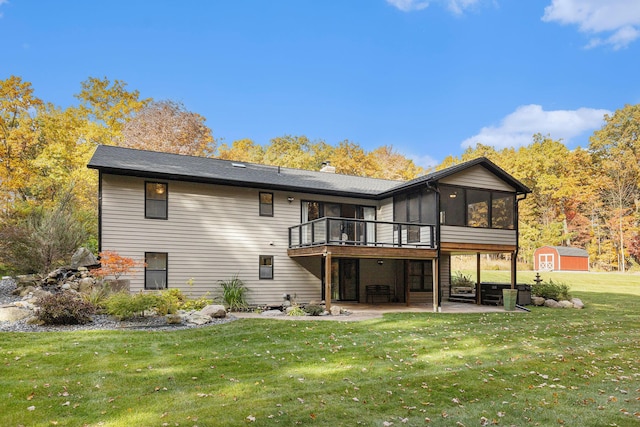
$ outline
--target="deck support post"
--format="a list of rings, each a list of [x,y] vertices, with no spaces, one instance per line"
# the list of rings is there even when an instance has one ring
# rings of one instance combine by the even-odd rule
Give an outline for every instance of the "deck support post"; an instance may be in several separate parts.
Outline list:
[[[405,298],[406,306],[409,307],[410,305],[410,289],[408,281],[409,273],[409,264],[410,264],[408,260],[404,260],[404,272],[405,294]]]
[[[511,289],[515,289],[516,287],[516,283],[517,279],[516,275],[517,269],[517,252],[512,252],[511,255]]]
[[[433,291],[433,312],[439,312],[441,308],[439,305],[439,295],[440,291],[439,278],[439,259],[435,258],[432,263]]]
[[[481,253],[477,251],[476,258],[477,263],[476,280],[476,304],[481,304]]]
[[[325,310],[330,312],[331,308],[331,300],[332,278],[331,270],[332,264],[332,256],[331,252],[326,252],[325,254]]]

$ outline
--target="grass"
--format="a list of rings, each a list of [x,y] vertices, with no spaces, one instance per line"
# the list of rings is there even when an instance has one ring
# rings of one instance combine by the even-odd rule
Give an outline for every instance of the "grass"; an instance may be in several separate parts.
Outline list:
[[[640,276],[599,274],[557,276],[571,286],[573,293],[588,304],[585,310],[533,308],[532,313],[443,314],[425,313],[395,314],[364,322],[337,322],[298,320],[245,319],[218,326],[173,332],[103,331],[56,333],[0,333],[0,426],[100,426],[323,425],[405,426],[442,425],[637,426],[640,419]],[[484,280],[495,280],[488,271]]]

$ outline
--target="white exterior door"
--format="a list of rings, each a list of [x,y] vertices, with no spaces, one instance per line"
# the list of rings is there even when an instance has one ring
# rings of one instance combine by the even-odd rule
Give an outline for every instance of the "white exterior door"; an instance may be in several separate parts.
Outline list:
[[[552,271],[554,268],[554,254],[539,254],[539,270],[542,271]]]

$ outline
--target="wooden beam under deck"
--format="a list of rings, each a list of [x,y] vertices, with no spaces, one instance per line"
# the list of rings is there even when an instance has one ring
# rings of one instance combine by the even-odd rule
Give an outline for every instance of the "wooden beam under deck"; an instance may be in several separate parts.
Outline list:
[[[333,257],[350,258],[365,258],[374,259],[378,258],[395,259],[435,259],[437,255],[437,251],[433,249],[401,248],[348,245],[324,245],[318,246],[289,249],[287,252],[289,257],[325,256],[329,251]]]
[[[441,242],[441,251],[464,253],[485,253],[489,252],[502,253],[513,253],[516,249],[515,245],[488,244],[470,243]]]

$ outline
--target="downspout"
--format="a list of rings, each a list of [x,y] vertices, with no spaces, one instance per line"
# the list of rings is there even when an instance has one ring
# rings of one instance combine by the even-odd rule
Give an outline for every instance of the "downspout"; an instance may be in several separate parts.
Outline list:
[[[102,170],[99,170],[98,197],[98,253],[102,252]]]
[[[512,279],[511,288],[514,289],[517,282],[517,258],[519,251],[519,202],[526,199],[527,193],[523,193],[519,196],[524,196],[519,198],[516,194],[515,218],[516,230],[516,248],[513,254],[512,264],[513,274]]]
[[[436,215],[435,224],[436,228],[435,233],[436,254],[437,274],[436,280],[437,288],[437,310],[439,313],[442,309],[442,279],[441,281],[442,274],[440,274],[441,264],[440,262],[441,258],[441,254],[440,235],[441,231],[440,218],[440,192],[437,186],[427,181],[427,188],[434,191],[436,199]]]

